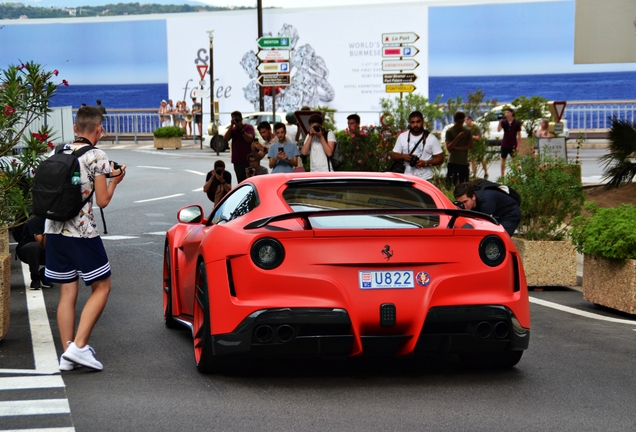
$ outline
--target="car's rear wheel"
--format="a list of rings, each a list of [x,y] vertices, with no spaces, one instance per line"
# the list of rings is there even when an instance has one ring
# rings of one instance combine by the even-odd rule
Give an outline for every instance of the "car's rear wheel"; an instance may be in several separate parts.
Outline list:
[[[200,262],[198,267],[195,285],[194,318],[193,320],[194,336],[194,353],[196,366],[199,372],[204,373],[213,373],[225,370],[226,364],[224,360],[214,356],[212,346],[208,289],[208,281],[204,262]]]
[[[461,354],[459,355],[460,361],[463,365],[489,368],[493,368],[506,369],[514,367],[520,360],[523,354],[523,351],[503,351],[505,352],[491,353],[481,353]]]
[[[164,250],[163,280],[163,312],[165,325],[169,328],[175,328],[178,326],[178,322],[174,318],[172,312],[172,288],[171,269],[170,248],[168,242],[166,242]]]

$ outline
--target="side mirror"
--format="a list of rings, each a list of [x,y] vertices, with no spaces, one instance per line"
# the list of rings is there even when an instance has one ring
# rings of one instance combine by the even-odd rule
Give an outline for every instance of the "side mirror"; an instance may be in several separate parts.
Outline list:
[[[177,214],[177,218],[180,223],[193,223],[191,224],[200,223],[203,221],[203,210],[201,206],[197,205],[193,205],[191,206],[185,207],[179,210]]]

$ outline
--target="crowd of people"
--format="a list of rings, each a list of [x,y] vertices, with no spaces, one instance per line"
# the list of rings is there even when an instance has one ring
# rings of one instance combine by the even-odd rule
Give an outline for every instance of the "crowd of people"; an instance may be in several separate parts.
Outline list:
[[[159,119],[161,126],[172,126],[181,127],[185,132],[185,138],[189,139],[193,138],[193,129],[196,128],[194,132],[199,139],[202,137],[202,105],[196,98],[192,98],[192,108],[188,108],[186,101],[178,101],[174,105],[172,99],[162,100],[158,109]]]
[[[486,192],[479,195],[475,194],[469,181],[471,171],[476,174],[476,163],[481,164],[487,179],[487,165],[484,159],[476,160],[470,158],[469,152],[482,135],[480,130],[471,117],[461,112],[455,113],[453,125],[446,130],[443,140],[448,156],[446,160],[440,139],[424,128],[424,117],[420,111],[410,113],[408,130],[399,135],[391,152],[391,159],[404,164],[404,172],[430,181],[434,175],[433,168],[447,162],[446,187],[455,187],[455,197],[467,208],[486,212],[506,222],[505,228],[512,235],[520,220],[519,206],[512,199],[497,193]],[[332,172],[331,159],[336,147],[336,139],[333,132],[324,128],[324,120],[322,114],[314,113],[308,119],[308,127],[302,129],[298,127],[294,115],[286,117],[287,125],[281,122],[271,124],[265,121],[258,124],[256,130],[251,124],[243,122],[242,112],[236,111],[231,114],[231,124],[223,138],[231,144],[231,159],[237,184],[250,177],[267,174],[286,173],[305,170],[304,165],[305,158],[309,157],[309,170],[313,172]],[[502,176],[507,156],[514,157],[521,135],[521,122],[515,119],[513,109],[506,109],[504,118],[498,123],[498,129],[505,131],[501,146]],[[211,201],[216,203],[231,190],[232,176],[225,168],[225,162],[215,161],[214,169],[207,174],[203,190]],[[348,131],[354,134],[360,131],[360,118],[356,113],[347,117]],[[548,123],[544,119],[536,133],[537,138],[550,138],[554,135],[548,131]],[[267,167],[260,164],[266,157],[268,162]]]

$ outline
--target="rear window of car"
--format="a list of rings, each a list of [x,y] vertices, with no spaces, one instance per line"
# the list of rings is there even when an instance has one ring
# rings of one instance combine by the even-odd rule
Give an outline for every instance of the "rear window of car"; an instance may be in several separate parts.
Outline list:
[[[373,181],[348,181],[324,182],[309,182],[297,184],[289,184],[283,193],[283,198],[294,212],[351,209],[414,209],[437,208],[435,202],[431,196],[423,191],[416,188],[409,182]],[[435,215],[345,215],[347,216],[310,217],[313,228],[357,228],[370,229],[393,228],[431,228],[439,225],[439,216]]]

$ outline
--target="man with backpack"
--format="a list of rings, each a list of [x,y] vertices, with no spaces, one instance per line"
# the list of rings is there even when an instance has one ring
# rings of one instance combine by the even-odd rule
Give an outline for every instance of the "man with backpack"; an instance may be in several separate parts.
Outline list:
[[[454,188],[454,195],[457,201],[464,205],[465,209],[472,210],[487,214],[493,216],[504,228],[509,235],[513,235],[521,220],[520,200],[517,193],[510,189],[506,192],[502,186],[488,181],[483,181],[475,185],[468,182],[461,183]]]
[[[58,325],[64,352],[60,359],[60,370],[67,371],[80,366],[95,370],[102,370],[103,366],[94,356],[94,350],[87,344],[89,337],[107,302],[111,286],[111,270],[106,252],[98,232],[93,213],[93,193],[98,207],[105,208],[112,199],[116,187],[125,177],[125,165],[115,167],[114,162],[110,162],[103,151],[93,146],[99,141],[102,131],[102,115],[99,109],[94,107],[82,107],[77,112],[74,130],[77,136],[74,142],[66,145],[50,158],[49,171],[40,171],[41,165],[36,172],[34,182],[34,210],[41,206],[43,192],[41,188],[36,189],[36,185],[41,184],[45,174],[54,172],[56,164],[60,166],[65,159],[60,154],[81,154],[76,160],[79,164],[71,177],[64,177],[65,182],[82,185],[79,190],[82,207],[77,215],[65,220],[47,218],[45,228],[47,242],[45,275],[48,280],[60,284],[60,298],[57,314]],[[82,311],[78,326],[75,332],[76,317],[75,313],[79,284],[79,276],[92,291]],[[45,213],[58,214],[53,209]]]

